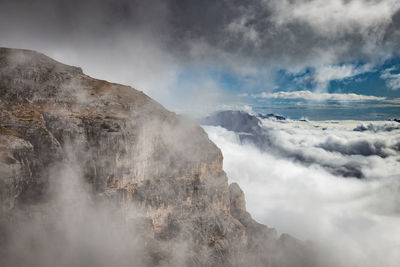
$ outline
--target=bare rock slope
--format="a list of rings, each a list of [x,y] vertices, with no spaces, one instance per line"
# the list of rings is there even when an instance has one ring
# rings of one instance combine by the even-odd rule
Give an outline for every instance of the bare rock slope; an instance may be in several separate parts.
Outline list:
[[[161,265],[214,266],[273,266],[310,265],[307,248],[300,242],[287,236],[277,237],[275,231],[254,221],[245,209],[244,195],[237,184],[228,185],[227,177],[222,168],[222,154],[198,125],[167,110],[143,93],[129,87],[92,78],[84,74],[80,68],[65,65],[35,51],[0,48],[0,213],[1,217],[0,242],[1,263],[9,265],[55,266],[49,255],[44,262],[40,257],[40,236],[35,231],[30,248],[36,253],[13,254],[18,247],[9,245],[13,240],[14,227],[22,217],[27,222],[39,214],[43,218],[48,218],[55,201],[52,181],[71,178],[64,175],[65,166],[69,166],[82,180],[82,185],[89,187],[90,195],[99,203],[113,203],[111,216],[121,217],[124,224],[135,225],[135,230],[142,239],[135,247],[142,246],[143,252],[132,261],[119,258],[107,263],[104,259],[97,262],[83,260],[95,258],[86,255],[82,260],[79,251],[65,250],[62,245],[69,242],[55,242],[62,248],[54,253],[64,254],[65,259],[57,257],[59,266],[96,266],[113,264],[117,266]],[[42,235],[52,235],[58,220],[48,221],[41,224]],[[184,254],[177,256],[176,244],[184,244]],[[73,209],[66,219],[72,221],[79,212]],[[68,198],[75,199],[74,188]],[[86,222],[92,223],[93,215]],[[83,233],[92,233],[90,229]]]

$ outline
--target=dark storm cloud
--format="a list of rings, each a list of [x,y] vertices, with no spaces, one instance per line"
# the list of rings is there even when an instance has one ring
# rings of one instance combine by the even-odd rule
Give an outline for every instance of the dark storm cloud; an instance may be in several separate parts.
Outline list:
[[[273,1],[187,1],[183,4],[176,1],[172,14],[178,14],[173,21],[175,38],[182,40],[182,44],[189,45],[188,50],[196,50],[192,42],[199,43],[208,48],[199,52],[202,57],[207,53],[222,55],[226,58],[235,57],[243,59],[251,58],[256,64],[273,63],[291,64],[305,61],[313,61],[320,53],[322,49],[326,52],[330,52],[329,49],[333,49],[337,52],[339,57],[347,57],[362,47],[365,40],[359,32],[355,32],[328,36],[321,35],[306,21],[296,20],[279,23],[279,11],[275,10]],[[342,48],[347,46],[346,51],[339,51],[338,44]],[[296,7],[287,7],[291,9]]]
[[[151,26],[162,31],[164,25],[166,10],[162,1],[124,1],[120,0],[112,1],[105,0],[101,1],[89,0],[80,1],[74,0],[68,1],[64,0],[16,1],[1,0],[1,11],[2,31],[10,35],[15,34],[34,32],[42,35],[50,40],[57,38],[73,41],[70,38],[86,35],[91,38],[99,38],[105,40],[112,38],[116,34],[120,33],[131,28],[133,34],[140,28],[151,30]]]
[[[302,0],[286,1],[240,1],[234,0],[208,1],[180,1],[176,0],[160,1],[89,0],[22,1],[2,0],[0,11],[0,34],[4,43],[14,40],[26,41],[25,45],[29,48],[31,39],[42,38],[48,41],[77,43],[102,41],[110,46],[122,35],[134,38],[138,35],[144,34],[151,37],[151,41],[159,42],[166,53],[171,53],[183,60],[192,59],[210,61],[223,60],[223,63],[236,64],[238,59],[247,60],[255,64],[311,64],[323,61],[334,63],[342,60],[367,59],[390,55],[399,45],[399,5],[394,1],[368,1],[360,0],[346,1],[336,0],[326,3],[320,0],[308,1]]]

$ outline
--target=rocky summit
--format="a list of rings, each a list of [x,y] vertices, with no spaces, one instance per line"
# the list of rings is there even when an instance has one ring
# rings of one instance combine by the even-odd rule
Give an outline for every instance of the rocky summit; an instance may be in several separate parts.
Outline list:
[[[313,266],[312,249],[300,241],[287,235],[278,236],[275,230],[254,221],[246,209],[244,194],[237,184],[229,184],[222,167],[223,159],[220,150],[212,143],[199,125],[166,109],[143,93],[130,87],[92,78],[84,74],[80,68],[66,65],[34,51],[4,48],[0,49],[0,266]]]

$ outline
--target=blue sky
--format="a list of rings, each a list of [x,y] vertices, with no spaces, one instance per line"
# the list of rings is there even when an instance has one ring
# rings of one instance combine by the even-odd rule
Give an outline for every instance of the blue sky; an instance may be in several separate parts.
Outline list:
[[[368,120],[398,118],[400,114],[400,57],[394,57],[379,64],[356,62],[349,62],[332,65],[324,65],[316,67],[305,67],[296,72],[292,72],[286,69],[280,69],[268,68],[268,70],[243,75],[230,71],[188,68],[178,73],[176,82],[173,86],[173,95],[186,103],[197,102],[200,91],[203,96],[208,94],[203,82],[208,81],[209,91],[216,93],[209,97],[209,105],[235,106],[248,105],[258,112],[265,113],[269,112],[281,114],[292,118],[307,117],[315,119],[345,119],[358,118]]]
[[[177,84],[182,86],[177,86],[178,89],[184,90],[184,85],[189,82],[196,82],[196,79],[201,79],[205,76],[215,81],[225,93],[232,94],[251,93],[306,90],[314,91],[318,89],[318,82],[313,78],[318,70],[314,67],[307,67],[296,73],[283,69],[272,69],[266,76],[239,75],[229,72],[204,69],[185,69],[179,73]],[[328,80],[326,84],[320,89],[329,93],[353,93],[363,95],[382,96],[390,98],[400,98],[400,83],[398,88],[390,86],[390,80],[396,80],[400,82],[400,75],[396,78],[396,74],[400,74],[400,57],[396,57],[386,61],[382,64],[371,67],[365,70],[367,63],[354,62],[334,65],[333,68],[339,68],[348,66],[355,69],[355,75],[349,74],[346,77]],[[385,71],[391,73],[392,77],[384,76]],[[359,74],[357,69],[362,69]]]

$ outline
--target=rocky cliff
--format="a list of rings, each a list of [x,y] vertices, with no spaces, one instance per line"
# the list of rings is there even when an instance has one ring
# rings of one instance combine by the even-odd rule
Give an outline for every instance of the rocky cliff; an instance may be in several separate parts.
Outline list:
[[[80,68],[64,65],[42,54],[27,50],[0,48],[0,188],[1,210],[0,247],[1,265],[57,266],[151,266],[155,265],[170,266],[182,265],[193,266],[273,266],[310,265],[309,250],[300,242],[286,235],[278,238],[274,230],[254,221],[246,211],[244,196],[237,183],[230,185],[222,168],[222,154],[198,125],[167,110],[143,93],[129,87],[92,78],[84,74]],[[70,193],[61,198],[56,195],[66,188],[53,186],[79,178],[78,187],[69,187]],[[112,243],[100,251],[88,249],[99,246],[97,242],[86,244],[87,240],[93,240],[102,235],[106,236],[99,243]],[[61,208],[72,201],[79,203],[66,213],[60,213]],[[111,224],[121,222],[115,230],[120,232],[117,242],[113,239]],[[78,207],[90,197],[91,213]],[[90,251],[83,256],[82,250],[76,249],[76,243]],[[98,213],[102,205],[110,207],[106,213]],[[133,228],[133,232],[125,231],[127,225]],[[82,225],[86,225],[83,231],[75,231]],[[130,253],[136,257],[122,259]],[[81,187],[87,188],[82,198]],[[105,222],[99,214],[107,214]],[[137,242],[130,247],[129,239]],[[25,230],[34,224],[37,228]],[[57,228],[61,219],[64,224]],[[73,243],[79,237],[80,242]]]

